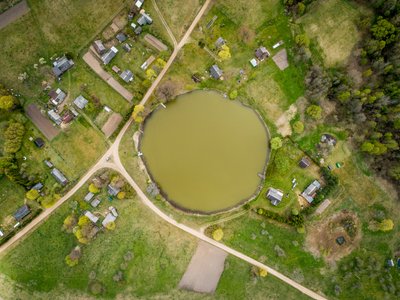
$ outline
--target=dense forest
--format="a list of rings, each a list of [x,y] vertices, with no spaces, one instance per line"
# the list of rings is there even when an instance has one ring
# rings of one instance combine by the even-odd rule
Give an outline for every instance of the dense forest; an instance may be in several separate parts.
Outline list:
[[[310,67],[305,80],[307,89],[306,97],[312,104],[318,106],[322,98],[326,98],[336,103],[336,118],[325,120],[348,130],[355,147],[362,152],[370,166],[383,176],[392,180],[399,189],[400,177],[400,45],[399,37],[400,25],[400,0],[357,0],[357,4],[369,7],[373,12],[372,16],[359,19],[357,26],[363,34],[362,42],[353,49],[353,59],[357,59],[358,68],[362,74],[361,79],[356,80],[350,75],[348,67],[327,69],[315,62],[307,53],[308,39],[303,33],[296,36],[297,49],[296,59],[306,61]],[[296,18],[307,12],[307,7],[312,1],[284,0],[287,12],[291,14]]]

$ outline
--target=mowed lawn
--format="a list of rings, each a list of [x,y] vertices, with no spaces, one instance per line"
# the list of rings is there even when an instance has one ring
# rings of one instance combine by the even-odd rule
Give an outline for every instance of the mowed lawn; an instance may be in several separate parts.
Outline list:
[[[40,84],[47,71],[37,71],[32,67],[42,56],[49,64],[52,57],[68,52],[76,57],[80,52],[91,40],[111,19],[126,1],[122,0],[111,1],[105,0],[83,0],[79,1],[69,0],[36,0],[28,1],[31,9],[29,13],[0,31],[0,39],[2,47],[0,47],[0,81],[9,87],[17,90],[28,97],[36,96],[40,88]],[[17,80],[18,74],[27,72],[29,78],[23,83]]]
[[[353,48],[360,40],[361,35],[357,28],[356,22],[361,18],[369,14],[368,10],[359,3],[355,4],[345,0],[328,0],[324,1],[316,1],[307,8],[307,12],[300,20],[300,24],[302,24],[306,32],[309,37],[316,40],[322,52],[326,66],[334,66],[338,64],[345,64],[350,55]]]
[[[2,177],[0,180],[0,224],[3,222],[3,218],[9,215],[14,213],[18,208],[24,204],[25,191],[23,187],[10,181],[6,177]]]

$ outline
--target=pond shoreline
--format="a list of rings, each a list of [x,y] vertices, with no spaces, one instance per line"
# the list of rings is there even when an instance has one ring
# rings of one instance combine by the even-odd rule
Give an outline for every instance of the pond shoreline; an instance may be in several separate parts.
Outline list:
[[[237,204],[221,209],[209,211],[190,209],[183,206],[170,198],[166,192],[162,189],[149,169],[148,163],[143,155],[138,157],[145,168],[145,172],[151,182],[156,184],[164,201],[179,211],[192,216],[209,216],[232,212],[233,211],[238,209],[256,198],[259,194],[264,186],[265,182],[264,182],[269,161],[270,161],[271,151],[270,147],[268,145],[266,159],[264,163],[262,172],[257,174],[260,179],[256,190],[251,196],[237,202]],[[207,89],[197,89],[177,95],[174,100],[182,96],[197,92],[208,91],[217,93],[225,98],[226,101],[235,101],[245,108],[250,109],[256,114],[266,132],[267,142],[272,138],[268,127],[261,115],[256,109],[247,104],[246,104],[239,100],[231,100],[224,94],[220,91]],[[160,105],[159,105],[148,114],[143,122],[140,124],[139,129],[135,134],[139,134],[135,143],[136,151],[141,152],[142,150],[142,140],[146,123],[152,116],[154,112],[156,112],[160,109],[166,109]]]

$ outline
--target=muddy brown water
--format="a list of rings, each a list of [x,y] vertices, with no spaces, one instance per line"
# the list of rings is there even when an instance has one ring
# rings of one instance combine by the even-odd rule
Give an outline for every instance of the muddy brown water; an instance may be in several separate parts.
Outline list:
[[[264,123],[254,111],[236,101],[227,100],[219,93],[212,91],[196,91],[178,97],[176,101],[167,104],[167,107],[158,109],[146,120],[141,141],[141,150],[147,167],[152,177],[157,183],[170,202],[183,209],[201,213],[209,213],[223,210],[236,206],[252,196],[257,190],[261,182],[259,175],[264,170],[268,154],[268,134]]]

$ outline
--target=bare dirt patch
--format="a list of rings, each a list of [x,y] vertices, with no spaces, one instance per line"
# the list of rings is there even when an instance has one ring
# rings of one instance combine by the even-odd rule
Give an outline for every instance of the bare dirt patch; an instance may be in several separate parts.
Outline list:
[[[224,269],[224,264],[227,253],[205,242],[200,241],[196,251],[190,262],[188,267],[179,284],[179,288],[204,293],[214,293],[217,287],[221,275]]]
[[[122,120],[123,119],[121,115],[117,113],[113,113],[109,118],[102,128],[102,132],[104,133],[107,138],[111,136],[118,127]]]
[[[286,111],[280,116],[276,122],[277,129],[280,134],[284,137],[286,136],[290,136],[292,134],[292,130],[290,124],[291,119],[295,116],[297,112],[297,108],[296,106],[292,104],[287,111]]]
[[[343,257],[351,253],[359,244],[361,240],[361,232],[360,223],[357,217],[354,213],[344,210],[333,215],[329,218],[320,221],[312,225],[312,227],[308,232],[306,239],[306,248],[314,255],[318,257],[322,256],[328,263],[333,264]],[[336,239],[342,236],[345,238],[344,244],[340,245],[337,243]]]
[[[287,52],[286,49],[281,49],[277,54],[273,56],[273,60],[280,70],[282,70],[286,69],[289,65],[287,56]]]
[[[27,107],[26,112],[27,116],[29,117],[36,126],[48,140],[51,140],[60,133],[59,129],[55,128],[52,122],[48,119],[42,115],[40,110],[36,105],[32,104]]]

